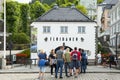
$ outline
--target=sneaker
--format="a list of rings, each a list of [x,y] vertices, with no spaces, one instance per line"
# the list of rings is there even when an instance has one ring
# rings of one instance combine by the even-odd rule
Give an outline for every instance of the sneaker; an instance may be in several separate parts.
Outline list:
[[[60,77],[60,79],[63,79],[63,77]]]

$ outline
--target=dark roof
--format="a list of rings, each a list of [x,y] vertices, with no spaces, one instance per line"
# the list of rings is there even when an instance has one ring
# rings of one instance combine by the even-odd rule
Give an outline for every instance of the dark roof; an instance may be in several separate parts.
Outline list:
[[[100,4],[98,5],[101,6],[108,6],[106,7],[114,6],[116,4],[118,4],[116,3],[120,0],[105,0]]]
[[[54,8],[49,11],[38,18],[35,22],[94,22],[85,15],[81,12],[75,8],[74,7],[68,8],[69,7],[65,8],[54,7]]]
[[[100,4],[98,5],[100,6],[104,6],[103,8],[103,12],[105,9],[111,9],[113,5],[114,7],[118,2],[120,0],[106,0]]]
[[[105,4],[114,4],[114,5],[120,0],[106,0],[102,3]]]

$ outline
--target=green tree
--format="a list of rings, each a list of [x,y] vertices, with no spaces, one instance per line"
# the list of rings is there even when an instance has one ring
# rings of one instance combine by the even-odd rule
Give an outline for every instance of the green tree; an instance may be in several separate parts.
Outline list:
[[[84,14],[87,15],[87,10],[84,6],[80,5],[77,5],[76,8]]]
[[[14,33],[12,36],[12,42],[15,44],[29,44],[30,43],[30,39],[25,33],[21,32],[22,33]]]
[[[105,0],[97,0],[97,4],[99,4],[103,2]]]
[[[30,15],[32,20],[34,20],[40,16],[44,13],[45,13],[47,9],[46,9],[44,5],[38,1],[35,1],[34,3],[30,5]]]
[[[28,31],[30,30],[29,23],[30,12],[30,8],[28,4],[21,4],[20,9],[20,21],[21,25],[19,30],[22,30],[19,32],[23,32],[27,34],[28,36],[30,32]]]
[[[6,3],[6,22],[7,28],[7,32],[11,33],[15,33],[16,32],[17,33],[18,32],[19,20],[20,12],[19,14],[20,10],[20,7],[19,9],[20,5],[16,2],[11,1],[7,2]]]

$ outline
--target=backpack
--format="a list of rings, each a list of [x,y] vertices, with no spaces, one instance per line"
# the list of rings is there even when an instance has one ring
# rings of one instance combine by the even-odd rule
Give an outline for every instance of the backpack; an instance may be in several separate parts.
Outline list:
[[[72,60],[76,60],[74,61],[78,60],[78,53],[77,52],[73,52],[72,59]]]
[[[45,64],[46,60],[42,59],[40,59],[38,65],[39,66],[45,66]]]
[[[82,61],[86,59],[87,59],[86,54],[84,53],[82,53]]]

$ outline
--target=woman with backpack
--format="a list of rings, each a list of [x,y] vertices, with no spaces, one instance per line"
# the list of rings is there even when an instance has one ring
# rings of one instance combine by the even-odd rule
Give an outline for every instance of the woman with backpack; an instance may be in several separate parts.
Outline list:
[[[39,74],[39,75],[38,79],[43,80],[44,80],[45,67],[45,63],[47,59],[47,54],[42,50],[40,50],[40,53],[38,55],[38,65],[40,69]]]
[[[56,71],[56,55],[54,51],[54,49],[52,49],[49,56],[50,63],[51,71],[51,77],[55,77],[53,75],[53,68],[55,68],[55,73]]]

